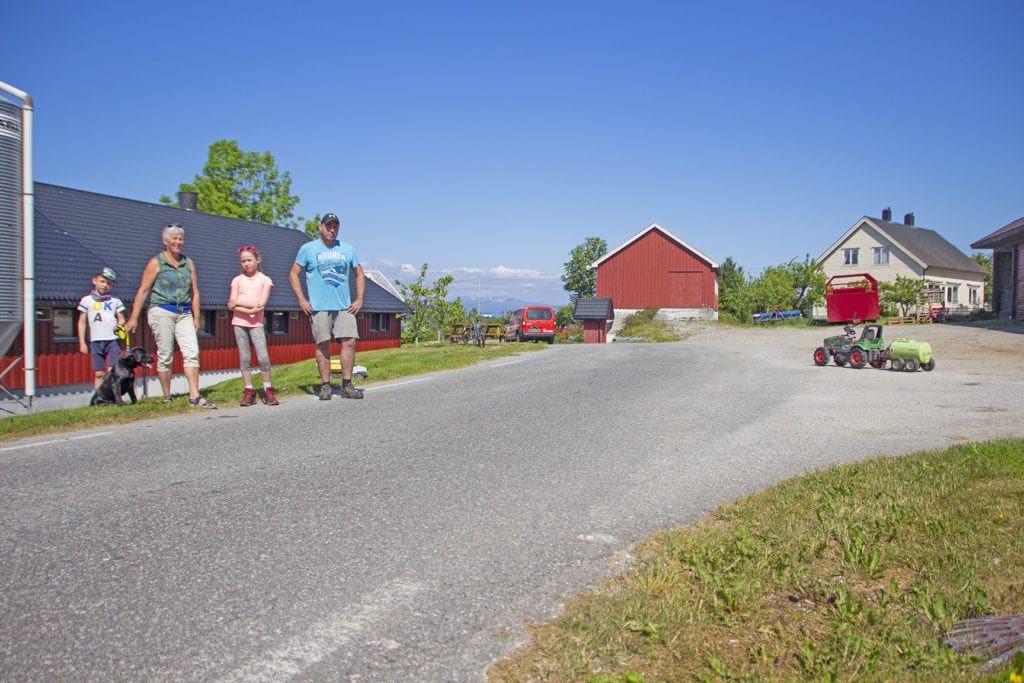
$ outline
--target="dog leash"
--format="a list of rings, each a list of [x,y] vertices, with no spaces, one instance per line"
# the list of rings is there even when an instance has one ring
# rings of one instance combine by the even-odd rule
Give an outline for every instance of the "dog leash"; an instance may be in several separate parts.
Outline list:
[[[131,348],[129,335],[122,325],[118,325],[115,331],[119,339],[125,342],[125,350],[129,349]]]

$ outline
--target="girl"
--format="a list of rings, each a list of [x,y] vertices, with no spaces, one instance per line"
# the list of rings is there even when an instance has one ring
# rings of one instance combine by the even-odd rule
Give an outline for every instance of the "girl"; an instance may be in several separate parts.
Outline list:
[[[271,368],[263,321],[265,308],[273,286],[272,279],[260,271],[260,257],[257,247],[249,245],[238,248],[242,272],[231,281],[228,310],[233,312],[232,323],[239,352],[240,368],[245,387],[240,406],[252,406],[255,401],[255,392],[252,383],[250,342],[256,353],[263,381],[263,402],[268,405],[279,405],[271,385]]]

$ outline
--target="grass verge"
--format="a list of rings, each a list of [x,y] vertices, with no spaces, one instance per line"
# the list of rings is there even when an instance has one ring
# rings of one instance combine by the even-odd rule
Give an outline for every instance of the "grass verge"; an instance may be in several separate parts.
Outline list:
[[[623,321],[622,327],[616,333],[617,338],[635,338],[650,342],[664,342],[677,341],[683,338],[675,330],[672,324],[665,320],[655,319],[655,315],[659,312],[659,307],[649,307],[627,316]]]
[[[568,600],[564,614],[552,622],[530,626],[531,643],[491,667],[489,681],[586,681],[781,680],[1020,681],[1024,653],[1009,667],[983,672],[976,661],[955,655],[940,636],[959,619],[1024,611],[1024,439],[955,446],[944,451],[876,459],[830,469],[787,481],[722,508],[696,525],[659,534],[638,546],[632,571],[604,584],[598,592]]]
[[[387,381],[407,376],[464,367],[495,358],[544,349],[547,344],[524,343],[520,344],[489,344],[482,348],[457,344],[426,344],[358,353],[357,363],[367,367],[369,382]],[[138,404],[119,408],[115,406],[91,406],[0,418],[0,442],[37,435],[115,424],[132,422],[195,410],[187,405],[185,397],[179,396],[170,405],[164,405],[159,397],[141,399]],[[272,379],[276,395],[281,399],[293,396],[316,393],[321,384],[314,360],[310,360],[274,367]],[[241,397],[243,386],[240,377],[205,388],[202,394],[221,407],[236,406]],[[255,383],[259,387],[259,372],[253,372]]]

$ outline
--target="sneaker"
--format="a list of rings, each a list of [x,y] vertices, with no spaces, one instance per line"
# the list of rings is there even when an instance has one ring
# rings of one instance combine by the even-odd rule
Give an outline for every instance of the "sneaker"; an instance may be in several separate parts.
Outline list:
[[[330,400],[333,392],[333,388],[330,383],[322,383],[319,393],[319,399],[323,401]]]
[[[351,384],[348,384],[343,386],[341,392],[342,397],[350,399],[363,399],[363,392]]]
[[[162,403],[166,405],[172,403],[172,396],[167,395],[169,396],[164,396],[162,399]]]
[[[245,407],[254,405],[255,401],[255,390],[252,388],[246,388],[242,399],[239,405]]]
[[[279,405],[279,401],[275,397],[273,387],[268,387],[263,390],[263,395],[262,400],[264,404],[274,406]]]

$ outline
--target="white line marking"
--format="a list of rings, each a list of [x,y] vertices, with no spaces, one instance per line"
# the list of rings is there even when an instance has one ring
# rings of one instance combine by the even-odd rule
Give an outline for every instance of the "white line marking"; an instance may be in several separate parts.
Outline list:
[[[70,441],[95,438],[112,434],[114,432],[103,432],[94,434],[69,437],[64,439],[55,439],[43,442],[39,442],[14,446],[4,447],[0,447],[0,452],[4,452],[48,445]]]
[[[515,359],[517,360],[506,361],[508,362],[497,363],[489,367],[502,367],[519,363],[524,361],[522,359]]]
[[[424,378],[414,379],[385,385],[377,387],[367,387],[364,391],[368,392],[400,386],[419,382],[430,381],[434,378],[431,377],[426,377]]]
[[[367,595],[359,604],[343,608],[340,613],[314,624],[305,632],[288,640],[280,646],[268,652],[260,658],[220,679],[224,681],[283,681],[300,674],[310,667],[326,659],[361,633],[373,628],[392,609],[410,603],[415,595],[423,591],[426,587],[414,581],[398,580]]]

